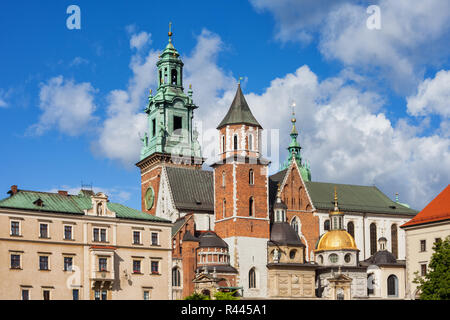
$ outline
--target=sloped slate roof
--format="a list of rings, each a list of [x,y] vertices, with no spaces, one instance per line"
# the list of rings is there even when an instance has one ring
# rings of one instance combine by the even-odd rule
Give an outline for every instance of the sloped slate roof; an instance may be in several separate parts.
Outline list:
[[[437,196],[421,211],[412,219],[400,227],[404,227],[440,221],[449,220],[450,218],[450,185],[449,185]]]
[[[270,239],[269,243],[273,243],[276,245],[285,245],[300,246],[304,246],[295,230],[286,222],[280,223],[273,223],[271,227],[270,234]]]
[[[233,101],[229,109],[227,114],[218,126],[217,129],[219,129],[227,125],[234,124],[245,124],[257,126],[262,128],[258,122],[253,115],[246,101],[239,84]]]
[[[30,210],[68,214],[84,215],[84,210],[90,209],[92,206],[91,198],[81,191],[78,195],[62,195],[57,193],[53,193],[33,191],[19,190],[17,193],[8,198],[0,200],[0,208],[8,208]],[[118,203],[107,202],[108,209],[116,213],[116,218],[143,220],[162,222],[170,222],[168,220],[145,213],[125,206]],[[43,202],[43,206],[38,206],[33,203],[40,198]]]
[[[377,265],[394,265],[398,264],[400,265],[404,265],[404,263],[400,262],[399,264],[396,259],[392,253],[386,250],[381,250],[383,251],[378,251],[373,255],[367,259],[360,263],[363,265],[372,265],[370,264]]]
[[[339,209],[343,211],[352,212],[365,212],[385,214],[401,214],[413,216],[417,214],[416,210],[411,209],[393,201],[383,193],[376,186],[367,186],[344,184],[305,181],[305,184],[314,206],[317,210],[329,211],[334,209],[333,195],[335,185],[337,188]],[[287,168],[269,177],[269,199],[271,207],[275,203],[278,183],[281,184],[287,172]]]
[[[174,222],[174,224],[172,226],[171,235],[172,237],[178,232],[185,222],[185,218],[183,217]]]
[[[376,186],[366,186],[343,184],[316,182],[304,182],[314,205],[318,209],[329,211],[334,209],[333,195],[335,185],[337,188],[339,209],[343,211],[356,212],[363,212],[395,214],[402,214],[414,216],[418,212],[393,201],[383,193]]]
[[[200,242],[199,247],[213,247],[224,248],[228,248],[228,246],[226,242],[218,236],[215,232],[209,231],[200,235],[199,238]]]
[[[175,206],[178,210],[185,210],[199,212],[214,212],[214,199],[213,172],[211,171],[201,170],[189,168],[167,167],[166,169],[171,190]]]

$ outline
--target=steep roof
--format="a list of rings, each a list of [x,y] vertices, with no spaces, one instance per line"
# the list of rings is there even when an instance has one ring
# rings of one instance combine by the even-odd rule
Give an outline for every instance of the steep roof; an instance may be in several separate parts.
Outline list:
[[[421,211],[412,219],[406,223],[400,227],[405,227],[422,224],[441,221],[450,219],[450,185],[449,185],[437,196]]]
[[[214,212],[214,197],[213,192],[214,188],[213,183],[213,172],[211,171],[201,170],[189,168],[166,167],[167,175],[175,206],[179,210],[197,211],[210,212]]]
[[[199,247],[211,247],[224,248],[228,248],[228,247],[227,243],[214,232],[212,231],[208,231],[204,233],[203,233],[198,237],[200,241]]]
[[[18,209],[67,214],[84,215],[84,210],[92,209],[92,202],[90,196],[85,192],[81,192],[77,195],[64,195],[57,193],[42,192],[36,191],[18,190],[18,192],[5,199],[0,200],[0,208],[7,208]],[[168,220],[145,213],[144,212],[127,207],[118,203],[107,202],[108,209],[116,213],[117,218],[153,221],[158,222],[170,222]],[[39,206],[34,203],[40,198],[44,206]]]
[[[353,212],[366,212],[384,214],[400,214],[414,216],[418,212],[392,200],[383,193],[375,186],[367,186],[307,181],[304,182],[315,208],[319,210],[330,211],[334,209],[334,204],[333,200],[334,188],[336,185],[339,196],[339,207],[342,211]],[[289,169],[285,169],[269,177],[269,199],[271,207],[275,201],[277,189],[277,184],[282,182]]]
[[[257,126],[262,128],[258,122],[253,115],[246,101],[239,84],[233,101],[229,109],[227,114],[218,126],[217,129],[219,129],[227,125],[234,124],[245,124]]]
[[[292,227],[289,223],[285,222],[280,223],[273,223],[271,227],[270,234],[270,239],[269,244],[282,245],[300,246],[304,247],[304,245],[301,241],[296,231]]]

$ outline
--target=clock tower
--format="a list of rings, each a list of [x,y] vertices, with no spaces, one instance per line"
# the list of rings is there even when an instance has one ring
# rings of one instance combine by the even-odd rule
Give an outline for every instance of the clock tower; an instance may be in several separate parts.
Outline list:
[[[143,110],[147,114],[148,128],[141,140],[142,144],[140,160],[136,165],[141,169],[141,195],[142,211],[155,215],[162,168],[166,166],[179,166],[200,169],[204,161],[202,157],[200,145],[197,140],[198,134],[192,123],[194,110],[199,107],[194,104],[192,97],[193,92],[191,86],[186,94],[183,87],[183,64],[179,54],[172,43],[172,33],[169,26],[169,41],[165,49],[160,55],[157,63],[158,85],[155,96],[150,89],[147,107]]]

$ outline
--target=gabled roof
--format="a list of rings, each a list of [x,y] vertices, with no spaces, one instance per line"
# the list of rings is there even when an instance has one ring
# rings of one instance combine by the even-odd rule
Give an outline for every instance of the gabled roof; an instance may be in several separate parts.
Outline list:
[[[256,126],[262,128],[258,122],[253,115],[246,101],[239,84],[233,101],[229,109],[227,114],[218,126],[217,129],[219,129],[227,125],[236,124],[244,124]]]
[[[175,207],[179,210],[199,212],[214,212],[214,199],[213,172],[209,171],[189,168],[167,167],[166,168],[168,179],[174,202]]]
[[[81,192],[77,195],[62,195],[58,193],[41,192],[37,191],[18,190],[18,192],[5,199],[0,200],[0,208],[6,208],[50,212],[66,214],[84,215],[84,210],[92,209],[92,204],[91,197],[85,192]],[[117,218],[142,220],[146,220],[158,222],[170,222],[168,220],[145,213],[144,212],[127,207],[118,203],[107,202],[108,209],[116,213]],[[34,204],[38,198],[42,200],[42,207]]]
[[[422,224],[441,221],[450,219],[450,185],[449,185],[437,196],[421,211],[412,219],[406,223],[400,227],[407,227]]]
[[[332,211],[334,207],[333,197],[335,185],[339,196],[339,207],[342,211],[353,212],[364,212],[384,214],[400,214],[414,216],[418,212],[392,200],[383,193],[375,186],[367,186],[344,184],[320,182],[304,181],[305,185],[314,207],[319,210],[324,211]],[[289,169],[285,169],[269,177],[269,200],[271,207],[275,201],[277,190],[277,184],[282,183]]]

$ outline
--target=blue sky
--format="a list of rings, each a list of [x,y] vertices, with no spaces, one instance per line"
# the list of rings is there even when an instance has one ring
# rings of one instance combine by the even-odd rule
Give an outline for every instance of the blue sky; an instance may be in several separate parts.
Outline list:
[[[0,188],[6,193],[14,183],[23,189],[48,191],[62,189],[76,192],[82,182],[109,194],[113,200],[136,208],[140,206],[140,175],[135,165],[139,156],[139,135],[145,131],[145,118],[142,112],[149,88],[156,89],[156,58],[167,43],[168,22],[173,22],[173,41],[185,64],[185,87],[192,82],[195,102],[200,106],[194,117],[202,125],[204,150],[208,150],[213,129],[225,114],[234,94],[238,76],[245,77],[242,87],[254,114],[268,133],[279,130],[279,152],[273,156],[272,174],[286,155],[286,147],[289,139],[291,103],[296,102],[297,125],[304,156],[310,163],[313,180],[370,185],[375,184],[390,197],[399,191],[401,200],[420,210],[450,182],[450,63],[449,58],[450,22],[450,5],[442,1],[366,1],[253,0],[249,1],[170,1],[170,7],[163,1],[98,1],[3,1],[0,5],[0,122],[2,154],[0,161]],[[81,12],[81,30],[68,30],[66,8],[72,4],[79,5]],[[367,29],[368,6],[374,4],[380,8],[381,29]]]

